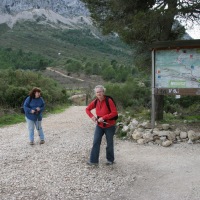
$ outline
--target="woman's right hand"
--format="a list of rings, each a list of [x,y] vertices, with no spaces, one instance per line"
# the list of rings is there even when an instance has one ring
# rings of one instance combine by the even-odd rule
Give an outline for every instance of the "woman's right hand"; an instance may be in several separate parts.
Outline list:
[[[34,114],[35,112],[35,110],[31,110],[31,113]]]
[[[91,119],[96,123],[97,123],[97,120],[95,116],[94,115]]]

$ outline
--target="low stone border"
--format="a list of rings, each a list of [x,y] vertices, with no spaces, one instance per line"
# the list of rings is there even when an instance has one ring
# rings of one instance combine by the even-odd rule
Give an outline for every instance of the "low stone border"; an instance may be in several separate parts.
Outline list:
[[[154,144],[159,145],[164,147],[168,147],[174,143],[183,142],[187,142],[188,144],[192,144],[195,142],[200,142],[200,132],[196,132],[192,130],[187,131],[183,131],[178,128],[175,128],[169,124],[164,124],[158,125],[153,129],[152,130],[150,122],[145,122],[139,123],[136,119],[132,119],[128,125],[123,125],[123,123],[118,123],[117,125],[122,127],[121,131],[127,133],[127,137],[133,140],[139,144]]]

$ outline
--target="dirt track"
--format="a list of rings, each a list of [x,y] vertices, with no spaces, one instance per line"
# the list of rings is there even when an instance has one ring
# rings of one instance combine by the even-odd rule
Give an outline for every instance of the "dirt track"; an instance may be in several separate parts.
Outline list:
[[[51,200],[60,199],[72,200],[77,199],[88,199],[98,200],[102,199],[119,200],[200,200],[200,144],[190,145],[186,143],[176,144],[168,148],[156,146],[141,146],[129,141],[115,140],[115,150],[116,164],[112,166],[105,166],[105,138],[102,142],[101,157],[99,167],[90,167],[86,165],[92,143],[94,125],[91,120],[87,117],[84,111],[85,107],[72,107],[60,114],[52,115],[44,119],[43,126],[46,137],[46,143],[39,146],[37,134],[36,137],[36,143],[33,147],[28,144],[28,137],[25,123],[11,126],[0,129],[0,199],[4,199],[8,200],[13,199],[38,199],[42,200],[51,199]]]

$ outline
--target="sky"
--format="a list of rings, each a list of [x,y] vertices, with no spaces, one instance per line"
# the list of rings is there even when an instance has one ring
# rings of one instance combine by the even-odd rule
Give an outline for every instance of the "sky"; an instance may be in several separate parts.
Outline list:
[[[191,29],[186,30],[186,31],[192,38],[196,39],[200,39],[200,25],[196,25]]]

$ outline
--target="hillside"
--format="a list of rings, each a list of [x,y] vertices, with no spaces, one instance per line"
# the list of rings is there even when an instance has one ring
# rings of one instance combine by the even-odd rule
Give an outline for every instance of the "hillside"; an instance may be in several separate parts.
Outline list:
[[[17,50],[21,49],[26,52],[38,53],[51,60],[56,64],[62,64],[69,58],[73,58],[79,60],[84,59],[88,59],[88,61],[100,61],[109,62],[112,60],[116,60],[122,64],[131,62],[131,49],[121,41],[115,35],[105,36],[101,35],[98,29],[93,26],[91,21],[89,18],[81,16],[70,18],[66,18],[50,10],[42,9],[36,9],[29,11],[24,11],[15,15],[10,15],[6,14],[0,15],[0,44],[1,48],[10,48],[13,50]]]

